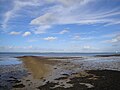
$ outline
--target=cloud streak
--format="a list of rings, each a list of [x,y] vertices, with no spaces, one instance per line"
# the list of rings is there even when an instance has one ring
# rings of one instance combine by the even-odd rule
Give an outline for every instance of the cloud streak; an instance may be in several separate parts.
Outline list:
[[[12,35],[18,35],[22,33],[20,32],[13,31],[8,34]]]
[[[106,25],[120,24],[120,18],[118,17],[120,14],[120,7],[112,7],[108,9],[102,9],[100,5],[96,11],[95,7],[101,2],[106,3],[100,0],[69,0],[69,2],[66,0],[31,0],[23,0],[25,1],[17,0],[13,0],[13,7],[8,11],[4,14],[4,20],[2,25],[4,29],[5,28],[6,28],[9,21],[13,19],[18,14],[20,10],[24,10],[25,8],[23,7],[30,7],[30,8],[42,6],[44,7],[45,6],[50,5],[49,7],[43,8],[39,8],[45,10],[41,15],[38,14],[36,18],[32,19],[30,23],[29,24],[36,27],[36,29],[34,30],[36,34],[39,34],[46,33],[46,30],[52,28],[52,26],[56,25],[77,24],[92,24],[101,23]],[[105,4],[102,6],[106,6]],[[90,13],[93,12],[95,13]],[[92,8],[91,6],[92,4]],[[40,9],[39,11],[41,11]],[[114,18],[115,17],[117,18]]]
[[[64,34],[70,32],[66,29],[65,29],[61,31],[60,30],[59,34]]]
[[[39,3],[39,0],[23,0],[25,1],[21,0],[14,0],[12,1],[13,7],[11,9],[4,14],[4,22],[3,20],[2,26],[3,28],[7,28],[8,24],[8,23],[11,19],[16,17],[18,12],[25,7],[28,6],[30,7],[42,5]],[[10,1],[10,3],[11,3],[11,2]]]
[[[51,0],[55,2],[52,3],[56,3],[56,4],[48,8],[47,8],[46,12],[42,15],[34,19],[30,22],[31,25],[35,25],[42,26],[47,25],[52,26],[56,25],[73,24],[92,24],[101,23],[107,25],[119,24],[120,18],[115,18],[113,17],[118,17],[120,14],[120,7],[105,9],[104,10],[99,7],[97,8],[100,8],[96,11],[95,12],[94,7],[89,7],[92,5],[96,6],[100,1],[98,0],[99,1],[93,0],[74,0],[76,1],[70,0],[68,3],[67,0],[57,0],[59,1]],[[95,13],[90,13],[93,12]]]

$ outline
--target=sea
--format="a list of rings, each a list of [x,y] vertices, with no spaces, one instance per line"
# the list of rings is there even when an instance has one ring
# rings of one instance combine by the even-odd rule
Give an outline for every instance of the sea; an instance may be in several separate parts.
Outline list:
[[[42,56],[55,57],[74,57],[87,56],[93,56],[100,55],[104,55],[117,54],[115,52],[111,52],[107,53],[109,52],[105,53],[32,53],[18,52],[0,52],[0,57],[11,57],[24,56]]]
[[[23,63],[17,58],[14,57],[23,56],[40,56],[55,57],[89,57],[99,55],[105,55],[116,54],[112,52],[113,53],[108,52],[110,53],[32,53],[18,52],[0,52],[0,66],[3,65],[13,65]]]

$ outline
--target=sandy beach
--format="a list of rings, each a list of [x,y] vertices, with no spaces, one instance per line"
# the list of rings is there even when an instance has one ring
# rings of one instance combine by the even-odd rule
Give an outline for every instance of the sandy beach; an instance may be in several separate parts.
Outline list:
[[[14,65],[0,65],[1,70],[0,71],[0,90],[102,90],[100,89],[107,90],[119,90],[120,86],[120,58],[119,56],[115,56],[111,55],[113,56],[107,56],[87,57],[54,57],[34,56],[24,56],[14,57],[16,58],[22,63]]]

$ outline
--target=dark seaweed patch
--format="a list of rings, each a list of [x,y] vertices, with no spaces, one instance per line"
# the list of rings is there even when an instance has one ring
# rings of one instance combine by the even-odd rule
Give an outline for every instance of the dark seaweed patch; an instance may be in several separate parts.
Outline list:
[[[12,87],[17,88],[22,88],[26,86],[22,84],[17,84],[19,85],[15,85]]]

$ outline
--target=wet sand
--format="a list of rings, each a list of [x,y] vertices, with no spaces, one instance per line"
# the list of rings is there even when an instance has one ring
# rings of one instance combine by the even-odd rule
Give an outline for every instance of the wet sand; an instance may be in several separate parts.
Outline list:
[[[52,69],[51,63],[52,64],[53,64],[52,60],[50,63],[48,60],[44,60],[47,58],[39,57],[40,58],[36,57],[31,56],[27,57],[18,57],[22,59],[20,60],[22,60],[24,65],[32,75],[34,78],[39,79],[47,75]]]
[[[0,82],[1,82],[0,86],[0,90],[45,90],[102,90],[100,89],[107,90],[119,90],[120,86],[120,62],[119,63],[120,58],[118,57],[112,57],[114,58],[108,57],[101,57],[103,58],[97,57],[93,58],[91,57],[85,58],[87,57],[50,57],[32,56],[24,56],[20,57],[16,57],[22,61],[23,63],[19,65],[14,65],[1,67],[2,70],[4,70],[0,72]],[[106,63],[105,59],[109,60],[109,62]],[[116,62],[114,62],[110,61],[110,59],[111,59]],[[9,70],[7,71],[5,70],[9,68]],[[102,61],[98,61],[99,59]],[[117,61],[117,62],[115,61],[116,59]],[[7,72],[2,72],[5,71]]]

